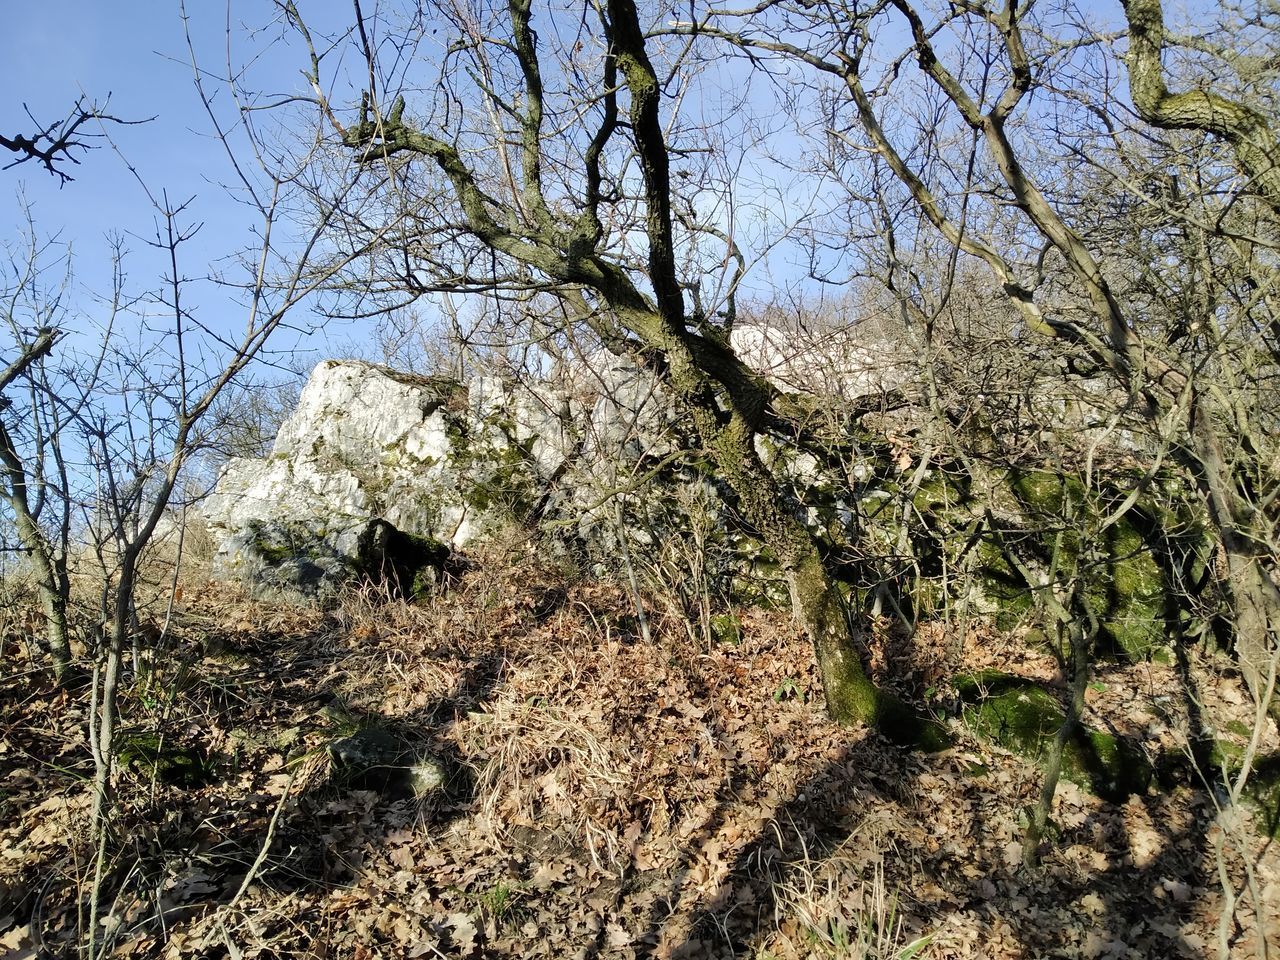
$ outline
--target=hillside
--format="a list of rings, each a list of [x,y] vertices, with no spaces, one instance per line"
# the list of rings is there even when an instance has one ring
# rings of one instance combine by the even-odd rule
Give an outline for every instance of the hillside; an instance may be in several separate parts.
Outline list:
[[[651,640],[642,639],[631,601],[619,587],[541,567],[533,555],[479,556],[449,588],[413,606],[352,587],[331,611],[252,601],[223,586],[186,589],[158,669],[127,689],[120,809],[109,838],[111,870],[101,884],[114,957],[910,957],[1218,957],[1221,868],[1240,886],[1247,870],[1274,918],[1280,915],[1280,858],[1253,806],[1216,811],[1213,793],[1184,781],[1112,804],[1062,783],[1040,869],[1022,868],[1022,821],[1042,785],[1038,766],[984,742],[953,720],[956,746],[939,754],[906,753],[862,728],[839,727],[825,718],[811,651],[783,610],[739,609],[734,635],[707,648],[650,596]],[[46,673],[32,669],[16,609],[3,619],[0,764],[0,938],[4,957],[67,956],[90,889],[85,694],[52,690]],[[1087,721],[1110,716],[1148,749],[1176,752],[1191,708],[1222,732],[1247,730],[1250,710],[1221,662],[1189,647],[1185,668],[1151,662],[1097,668]],[[1062,687],[1055,662],[1015,637],[984,629],[960,638],[933,623],[909,640],[886,623],[866,640],[876,679],[906,685],[944,711],[956,697],[943,678],[997,668]],[[347,765],[351,740],[393,740],[443,773],[444,785],[416,796],[389,776]],[[1248,909],[1226,933],[1232,957],[1263,956]]]

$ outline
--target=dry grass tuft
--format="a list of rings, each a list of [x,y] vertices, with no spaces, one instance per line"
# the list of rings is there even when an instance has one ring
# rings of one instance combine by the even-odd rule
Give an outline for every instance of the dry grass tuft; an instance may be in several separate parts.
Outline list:
[[[585,848],[597,866],[618,867],[619,840],[606,814],[617,807],[620,793],[630,783],[629,764],[600,733],[602,719],[598,705],[552,703],[539,697],[527,698],[508,692],[500,696],[487,711],[470,714],[460,734],[471,756],[485,758],[476,783],[476,802],[480,820],[501,833],[516,827],[530,827],[557,822],[564,844]]]
[[[756,959],[801,957],[828,960],[909,960],[922,954],[935,938],[925,935],[907,942],[896,896],[888,890],[882,858],[893,853],[875,829],[858,829],[829,854],[813,856],[802,831],[791,825],[789,838],[776,821],[772,825],[779,847],[798,846],[801,854],[786,865],[782,875],[773,888],[776,932],[755,953]],[[850,850],[855,844],[860,848],[855,856]]]

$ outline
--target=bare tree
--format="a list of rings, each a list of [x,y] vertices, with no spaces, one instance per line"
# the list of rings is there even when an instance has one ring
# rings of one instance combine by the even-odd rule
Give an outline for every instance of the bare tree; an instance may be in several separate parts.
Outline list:
[[[364,166],[362,194],[378,198],[360,210],[347,210],[346,233],[359,238],[381,229],[388,241],[373,247],[369,273],[349,280],[377,304],[445,291],[509,296],[537,290],[558,304],[559,323],[587,328],[608,349],[634,357],[663,381],[685,411],[701,449],[733,492],[736,509],[776,556],[790,584],[794,612],[811,636],[830,714],[843,721],[867,721],[904,740],[937,742],[937,730],[871,683],[861,664],[845,605],[816,540],[757,453],[756,438],[772,434],[794,442],[806,434],[805,400],[779,391],[741,362],[727,343],[745,260],[732,235],[681,198],[680,183],[699,184],[697,163],[715,131],[683,119],[681,84],[689,80],[689,43],[655,44],[633,0],[612,0],[575,12],[548,7],[547,29],[535,31],[530,0],[514,0],[500,9],[454,3],[423,5],[409,27],[390,33],[389,16],[365,17],[358,6],[350,32],[368,72],[355,116],[331,102],[327,59],[335,43],[314,36],[291,1],[279,8],[306,45],[316,116]],[[437,61],[421,56],[427,45],[439,46]],[[450,37],[442,47],[434,38],[438,28]]]
[[[126,289],[123,246],[115,245],[113,290],[90,305],[64,282],[49,281],[63,252],[41,242],[32,223],[28,248],[12,258],[5,288],[5,358],[0,380],[0,497],[36,576],[54,670],[64,680],[76,666],[70,641],[73,558],[96,557],[95,607],[85,632],[92,675],[88,738],[94,762],[92,821],[97,849],[86,938],[88,957],[110,953],[111,931],[97,922],[111,892],[111,830],[120,718],[119,693],[127,679],[129,651],[137,672],[147,667],[139,647],[138,594],[146,551],[168,519],[169,507],[190,462],[211,444],[217,403],[267,351],[270,340],[358,251],[336,255],[327,244],[336,210],[349,199],[341,193],[319,200],[299,174],[309,166],[311,152],[268,150],[241,116],[238,131],[218,127],[218,136],[230,155],[239,199],[257,219],[253,239],[237,261],[243,272],[215,277],[228,299],[244,308],[241,332],[203,321],[189,289],[189,243],[200,227],[190,221],[190,202],[177,203],[138,180],[154,214],[156,227],[150,246],[162,259],[162,280],[131,292]],[[103,119],[99,110],[80,105],[61,126],[2,144],[69,180],[58,166],[86,143],[85,125]],[[253,162],[238,154],[236,138],[248,135]],[[204,102],[217,123],[209,96]]]
[[[70,512],[65,498],[50,497],[45,472],[50,469],[65,473],[56,427],[51,434],[39,432],[36,450],[30,461],[25,460],[11,431],[0,420],[0,462],[3,466],[4,485],[0,492],[11,513],[19,543],[33,566],[46,624],[45,634],[56,678],[61,682],[68,674],[72,660],[66,609],[70,588],[67,565],[70,536]],[[0,376],[0,415],[13,408],[13,402],[2,395],[4,389],[27,375],[50,354],[62,331],[45,326],[36,329],[32,338],[15,339],[17,355]],[[41,521],[51,501],[63,509],[52,530],[42,527]],[[29,415],[39,417],[47,411],[33,408]]]
[[[1185,42],[1166,28],[1160,0],[1131,0],[1122,5],[1127,31],[1101,32],[1069,4],[940,4],[895,0],[855,9],[780,1],[738,10],[714,9],[674,32],[716,41],[756,59],[808,70],[806,109],[820,109],[833,171],[862,157],[892,176],[844,182],[851,235],[880,248],[886,278],[906,314],[928,331],[954,293],[960,261],[980,263],[1015,311],[1004,333],[1011,346],[1040,335],[1095,422],[1125,439],[1110,449],[1129,463],[1130,486],[1102,526],[1142,499],[1159,503],[1156,480],[1171,464],[1211,525],[1221,559],[1216,578],[1234,635],[1236,657],[1257,709],[1253,746],[1278,708],[1275,691],[1280,648],[1280,451],[1275,444],[1280,363],[1277,167],[1274,9],[1236,19],[1234,32],[1212,28]],[[1059,742],[1079,711],[1092,611],[1080,607],[1079,572],[1046,578],[1028,569],[1027,583],[1039,583],[1048,619],[1071,635],[1072,699]],[[1226,898],[1218,953],[1227,956],[1239,895],[1221,859]],[[1029,858],[1050,805],[1057,773],[1051,766],[1027,848]],[[1256,907],[1262,902],[1239,831],[1230,833]],[[919,242],[926,227],[950,247],[930,263]],[[1252,758],[1226,775],[1232,798],[1240,797]],[[1079,459],[1087,483],[1095,465],[1093,448]],[[1054,457],[1080,448],[1058,443]]]
[[[893,0],[856,13],[771,2],[741,12],[717,10],[676,32],[716,38],[744,51],[803,65],[843,91],[820,98],[835,119],[826,126],[829,138],[854,150],[868,152],[889,171],[915,212],[889,236],[906,306],[925,275],[903,266],[904,225],[929,223],[956,253],[984,264],[1028,329],[1054,339],[1080,379],[1107,377],[1116,387],[1111,407],[1146,438],[1148,452],[1168,451],[1203,497],[1225,554],[1240,664],[1255,696],[1269,689],[1280,630],[1280,591],[1276,584],[1277,507],[1271,410],[1259,390],[1276,370],[1275,272],[1274,125],[1260,109],[1204,89],[1170,94],[1158,57],[1166,37],[1158,3],[1129,3],[1129,79],[1139,118],[1162,129],[1204,131],[1226,142],[1245,180],[1233,182],[1208,142],[1185,139],[1165,143],[1129,116],[1104,78],[1115,75],[1104,37],[1083,26],[1055,35],[1033,6],[969,4],[951,7],[932,21],[922,5]],[[1134,233],[1138,223],[1168,240],[1155,250]],[[1177,302],[1155,295],[1154,286],[1197,293]],[[1054,113],[1030,109],[1035,96],[1053,99]],[[904,105],[929,104],[922,123]],[[955,131],[952,150],[941,149],[946,130]]]
[[[36,225],[28,213],[25,242],[11,249],[4,301],[4,336],[16,356],[0,379],[0,496],[34,577],[44,616],[44,637],[56,679],[61,683],[80,679],[84,672],[73,669],[69,613],[73,530],[83,489],[78,488],[71,426],[97,389],[102,353],[82,356],[73,375],[52,359],[69,321],[72,266],[66,249],[38,237]],[[121,309],[120,271],[116,269],[114,289],[105,300],[104,330],[110,330],[116,313]],[[116,245],[114,266],[119,267],[120,249]]]

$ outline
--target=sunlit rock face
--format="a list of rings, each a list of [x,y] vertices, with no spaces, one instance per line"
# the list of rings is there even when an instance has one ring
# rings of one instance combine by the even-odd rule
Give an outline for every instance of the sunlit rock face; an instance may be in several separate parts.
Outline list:
[[[771,592],[784,597],[778,570],[733,520],[730,492],[697,455],[679,457],[680,450],[697,449],[668,392],[636,362],[600,350],[578,358],[534,384],[481,376],[466,382],[403,373],[362,361],[324,361],[316,367],[267,458],[231,460],[204,509],[216,545],[215,575],[306,593],[321,592],[358,575],[391,569],[406,592],[419,582],[411,559],[387,554],[410,544],[416,558],[465,547],[514,524],[539,523],[579,559],[594,567],[615,563],[628,545],[645,553],[692,537],[698,545],[684,560],[702,565],[720,590],[735,581],[752,597]],[[782,389],[854,394],[880,390],[900,375],[852,342],[805,338],[741,326],[732,337],[745,359]],[[830,477],[819,476],[815,460],[775,445],[760,453],[792,486],[836,488]],[[825,493],[819,506],[796,504],[797,515],[819,529],[842,528],[852,522],[853,512],[840,496]]]
[[[326,361],[315,367],[294,411],[281,427],[269,458],[229,461],[204,511],[217,544],[214,569],[218,576],[311,591],[333,585],[373,564],[390,563],[371,524],[384,523],[415,541],[459,548],[488,533],[499,517],[535,494],[538,484],[561,467],[568,450],[554,405],[530,391],[485,378],[462,384],[445,379],[414,376],[369,363]]]
[[[917,365],[901,343],[860,333],[856,327],[807,332],[787,331],[752,325],[734,327],[730,339],[733,350],[743,362],[760,373],[782,390],[852,400],[897,388],[912,379],[917,373]]]

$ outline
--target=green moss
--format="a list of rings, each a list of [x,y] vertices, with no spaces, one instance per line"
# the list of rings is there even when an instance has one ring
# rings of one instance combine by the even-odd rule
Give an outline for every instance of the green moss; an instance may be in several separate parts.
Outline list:
[[[1077,478],[1052,472],[1035,470],[1031,471],[1015,471],[1011,477],[1010,488],[1029,512],[1059,517],[1064,514],[1068,505],[1079,507],[1085,500],[1084,486]]]
[[[213,778],[213,767],[201,749],[177,745],[156,732],[138,732],[123,736],[117,756],[120,765],[149,779],[153,778],[163,783],[184,788],[193,788],[209,783]]]
[[[957,676],[952,680],[952,684],[961,700],[966,703],[977,703],[989,697],[998,695],[1013,689],[1021,689],[1029,684],[1025,679],[998,670],[990,669]]]
[[[277,566],[294,556],[295,552],[291,544],[282,538],[278,529],[270,528],[261,521],[253,520],[249,525],[252,546],[257,554],[269,565]]]
[[[444,423],[450,447],[450,462],[462,476],[457,489],[464,504],[478,514],[498,523],[508,520],[523,521],[535,507],[538,499],[538,484],[533,452],[535,438],[529,437],[522,441],[518,436],[518,425],[510,417],[499,412],[485,419],[476,435],[469,432],[467,422],[458,414],[446,413]]]
[[[1033,605],[1033,599],[1022,578],[1008,562],[999,546],[988,539],[978,543],[974,575],[978,580],[983,597],[993,608],[992,614],[996,626],[1003,630],[1012,630],[1024,622]]]
[[[1280,754],[1274,754],[1257,760],[1245,789],[1245,797],[1256,809],[1260,817],[1261,824],[1267,835],[1280,840]]]
[[[1215,772],[1224,769],[1229,771],[1238,769],[1240,760],[1244,751],[1240,745],[1226,740],[1215,740],[1209,752],[1209,767]]]
[[[1056,699],[1047,691],[1023,679],[990,671],[980,676],[959,678],[955,682],[963,703],[962,715],[967,725],[978,735],[1030,759],[1042,761],[1066,717]],[[1063,747],[1062,775],[1106,799],[1119,801],[1133,793],[1145,793],[1152,780],[1153,772],[1150,764],[1141,753],[1119,738],[1078,725],[1076,732]]]
[[[497,513],[505,517],[521,520],[532,510],[537,498],[534,479],[528,456],[519,447],[507,446],[493,452],[463,491],[465,503],[482,514]]]
[[[1043,650],[1047,650],[1050,644],[1050,640],[1045,630],[1039,627],[1033,627],[1024,634],[1022,640],[1025,645],[1030,648]]]
[[[1280,839],[1280,753],[1263,756],[1255,759],[1243,792],[1243,800],[1255,810],[1262,832],[1275,839]],[[1229,778],[1238,778],[1244,746],[1229,740],[1217,739],[1208,744],[1201,763],[1202,775],[1217,781],[1224,775]],[[1227,728],[1232,733],[1246,738],[1252,733],[1245,724],[1231,723]]]
[[[728,612],[712,616],[710,622],[712,637],[716,642],[736,646],[740,644],[743,638],[742,625],[736,614],[732,612]]]
[[[1129,660],[1146,659],[1165,642],[1165,582],[1163,572],[1133,520],[1127,516],[1106,530],[1105,555],[1103,569],[1092,575],[1088,593],[1095,610],[1100,611],[1105,652]]]
[[[935,466],[920,485],[912,498],[913,505],[923,514],[945,514],[969,503],[971,499],[967,477],[962,474],[953,474]]]
[[[1013,471],[997,486],[995,500],[1001,501],[1000,489],[1007,490],[1005,508],[1025,518],[1021,526],[986,536],[976,545],[972,573],[997,627],[1009,630],[1023,623],[1035,608],[1034,598],[1021,573],[1006,559],[1005,548],[1015,551],[1035,569],[1049,567],[1056,546],[1060,571],[1079,571],[1090,606],[1100,621],[1099,653],[1129,660],[1147,659],[1165,644],[1166,577],[1141,530],[1146,520],[1137,509],[1100,533],[1101,543],[1084,543],[1079,531],[1099,527],[1099,511],[1109,509],[1109,496],[1103,493],[1100,506],[1089,497],[1078,477],[1046,471]],[[1084,561],[1084,556],[1100,556],[1100,562]],[[965,511],[956,521],[968,518]]]

